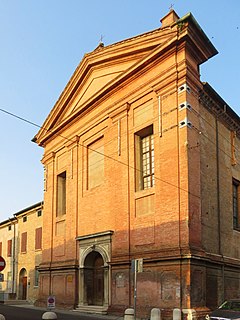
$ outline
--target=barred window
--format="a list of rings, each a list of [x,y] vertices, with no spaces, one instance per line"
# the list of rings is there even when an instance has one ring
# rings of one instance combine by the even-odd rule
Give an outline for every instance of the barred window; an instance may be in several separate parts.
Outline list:
[[[135,168],[136,166],[136,190],[142,190],[147,189],[153,187],[155,183],[154,176],[154,144],[153,125],[143,129],[135,134],[135,145],[136,163]]]

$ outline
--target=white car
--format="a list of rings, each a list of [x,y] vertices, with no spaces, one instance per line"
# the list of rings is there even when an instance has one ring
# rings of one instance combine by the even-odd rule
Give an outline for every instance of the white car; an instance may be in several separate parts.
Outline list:
[[[210,313],[210,314],[206,316],[206,320],[227,320],[232,319],[236,320],[238,319],[240,320],[240,299],[233,299],[225,301],[223,304],[221,304],[219,308]]]

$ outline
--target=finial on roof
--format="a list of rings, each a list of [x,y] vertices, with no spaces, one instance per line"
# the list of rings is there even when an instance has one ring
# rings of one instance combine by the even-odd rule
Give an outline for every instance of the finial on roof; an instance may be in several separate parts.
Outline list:
[[[99,50],[103,48],[104,48],[104,43],[100,42],[102,43],[98,43],[100,44],[93,50],[95,51]]]

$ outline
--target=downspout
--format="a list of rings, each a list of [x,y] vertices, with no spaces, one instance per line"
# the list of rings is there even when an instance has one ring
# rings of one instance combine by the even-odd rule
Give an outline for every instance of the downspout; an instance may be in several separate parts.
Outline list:
[[[180,301],[180,305],[179,307],[181,311],[182,309],[182,299],[183,295],[182,288],[182,252],[181,245],[182,247],[181,230],[181,205],[180,196],[181,198],[180,189],[180,151],[179,130],[179,111],[177,107],[177,159],[178,183],[178,217],[179,221],[178,230],[178,236],[180,260],[179,259],[180,277],[180,295],[179,299]],[[175,53],[176,76],[176,100],[177,106],[179,105],[178,96],[178,83],[179,79],[178,68],[178,62],[177,57],[178,49],[179,29],[177,31],[177,43]]]
[[[129,276],[129,305],[131,305],[131,260],[130,262],[131,256],[131,242],[130,238],[131,234],[130,229],[131,225],[130,218],[130,169],[129,148],[129,121],[128,117],[129,117],[128,111],[129,113],[129,109],[128,107],[126,120],[127,124],[127,151],[128,159],[127,157],[128,165],[127,163],[128,177],[128,184],[127,188],[128,188],[127,192],[128,192],[127,198],[128,204],[128,257],[130,263]]]
[[[220,255],[222,254],[221,249],[221,227],[220,210],[220,189],[219,172],[219,146],[218,129],[218,120],[217,116],[215,120],[216,130],[216,160],[217,178],[217,204],[218,222],[218,251]]]
[[[54,219],[54,197],[55,187],[54,189],[55,183],[54,185],[55,177],[55,153],[53,153],[53,169],[52,192],[52,209],[51,207],[52,213],[52,218],[51,235],[51,240],[50,257],[49,274],[49,295],[52,295],[52,271],[53,253],[53,235],[54,225],[53,227]]]
[[[222,258],[222,279],[223,289],[222,294],[221,301],[224,301],[225,300],[224,293],[225,283],[225,279],[224,272],[225,274],[224,265],[224,261],[222,252],[221,235],[221,217],[220,198],[220,175],[219,156],[219,138],[218,119],[218,115],[215,120],[216,130],[216,159],[217,179],[217,204],[218,224],[218,251]]]
[[[14,231],[13,242],[13,266],[12,271],[13,269],[12,287],[11,293],[14,294],[16,290],[16,282],[15,284],[16,278],[16,273],[15,275],[16,271],[16,224],[17,223],[13,222]],[[14,218],[15,222],[17,219],[15,216]]]
[[[76,239],[78,236],[78,200],[79,202],[78,196],[78,192],[79,192],[78,188],[79,184],[78,185],[79,179],[79,164],[78,166],[79,160],[79,137],[77,137],[76,154],[77,161],[76,162],[76,173],[77,171],[76,178]],[[77,306],[79,302],[79,262],[81,262],[77,259],[78,257],[78,240],[76,243],[76,261],[78,261],[78,268],[76,273],[75,282],[75,286],[76,290],[75,295],[75,305]],[[72,165],[73,167],[73,162]]]

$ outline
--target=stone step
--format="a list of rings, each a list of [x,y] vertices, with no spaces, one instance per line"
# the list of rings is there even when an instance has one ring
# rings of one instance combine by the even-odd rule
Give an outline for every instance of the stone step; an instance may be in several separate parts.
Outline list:
[[[107,313],[107,307],[101,306],[96,306],[90,305],[92,306],[86,305],[87,306],[82,305],[84,306],[79,305],[74,311],[79,312],[90,313],[101,314],[106,315]]]

